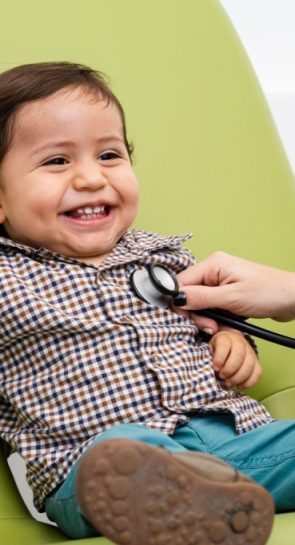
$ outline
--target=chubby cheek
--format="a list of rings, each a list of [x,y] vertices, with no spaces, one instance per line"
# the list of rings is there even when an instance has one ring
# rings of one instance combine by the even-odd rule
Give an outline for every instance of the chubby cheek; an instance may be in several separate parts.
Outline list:
[[[6,228],[12,239],[34,246],[44,245],[47,238],[53,234],[56,230],[56,217],[50,209],[47,202],[47,206],[39,200],[37,202],[33,202],[26,206],[19,206],[15,213],[8,221]]]
[[[138,182],[136,178],[135,177],[131,184],[129,184],[129,188],[127,184],[126,185],[125,199],[129,200],[129,203],[132,207],[137,209],[139,205],[139,186]]]
[[[132,223],[135,219],[136,218],[139,207],[139,198],[138,194],[139,193],[135,194],[131,197],[127,206],[129,219],[129,223]]]
[[[132,186],[129,192],[127,192],[127,199],[129,202],[130,206],[134,207],[135,208],[138,206],[139,202],[139,193],[138,186]]]
[[[42,219],[52,219],[56,216],[59,205],[61,199],[61,195],[53,190],[53,187],[51,190],[47,187],[45,188],[40,187],[30,194],[28,203],[28,207],[33,215]]]

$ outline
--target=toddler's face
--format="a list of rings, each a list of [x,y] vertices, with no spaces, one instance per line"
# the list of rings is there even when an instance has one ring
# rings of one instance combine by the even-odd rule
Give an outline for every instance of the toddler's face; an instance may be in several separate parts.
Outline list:
[[[12,142],[9,149],[0,166],[0,223],[3,223],[8,234],[13,240],[35,247],[42,247],[84,261],[98,263],[105,258],[134,220],[138,207],[138,184],[125,146],[120,115],[115,105],[104,102],[85,90],[79,88],[63,90],[45,99],[25,104],[16,116]]]

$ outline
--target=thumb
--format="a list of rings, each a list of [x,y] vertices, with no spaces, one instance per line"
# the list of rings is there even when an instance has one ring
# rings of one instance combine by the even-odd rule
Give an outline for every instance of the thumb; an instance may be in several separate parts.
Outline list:
[[[226,309],[227,305],[229,301],[228,292],[228,286],[197,286],[188,285],[180,287],[181,292],[185,294],[186,298],[186,303],[182,307],[183,309],[190,310],[198,310],[217,307]]]

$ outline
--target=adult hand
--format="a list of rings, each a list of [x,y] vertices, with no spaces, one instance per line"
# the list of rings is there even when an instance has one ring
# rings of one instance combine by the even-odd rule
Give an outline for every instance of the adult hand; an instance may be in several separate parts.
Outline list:
[[[287,321],[295,318],[295,273],[285,271],[253,262],[221,252],[216,252],[204,260],[180,273],[177,277],[181,292],[186,295],[186,303],[180,308],[194,310],[217,307],[245,317],[261,318],[268,317],[281,321]],[[208,320],[198,317],[198,325],[201,329],[210,327]],[[213,332],[217,329],[213,327]]]

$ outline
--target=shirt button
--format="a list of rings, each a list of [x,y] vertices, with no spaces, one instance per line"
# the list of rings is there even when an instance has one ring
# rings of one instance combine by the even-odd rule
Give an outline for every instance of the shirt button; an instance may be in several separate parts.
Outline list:
[[[167,366],[167,363],[165,359],[161,359],[161,358],[159,354],[160,353],[154,352],[151,354],[151,358],[153,362],[157,364],[158,367],[163,368]]]

